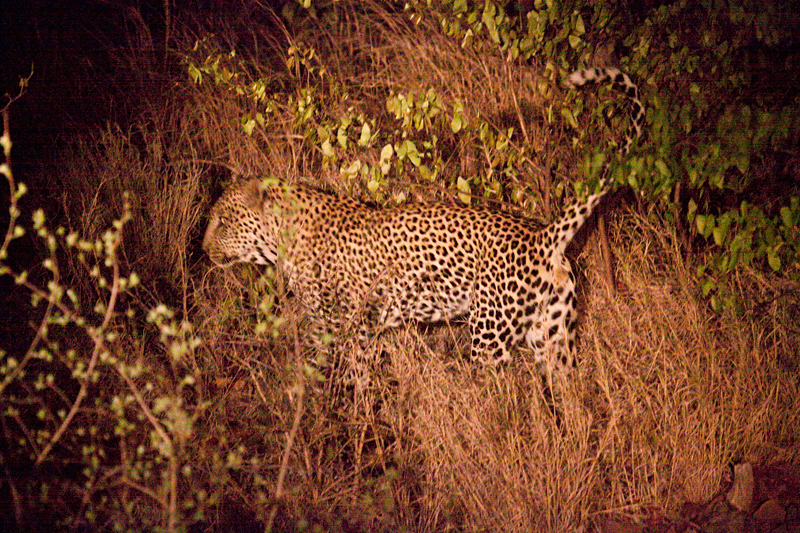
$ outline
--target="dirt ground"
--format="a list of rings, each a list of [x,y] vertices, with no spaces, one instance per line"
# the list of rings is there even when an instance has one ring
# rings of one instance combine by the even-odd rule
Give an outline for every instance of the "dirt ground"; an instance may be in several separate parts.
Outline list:
[[[657,512],[640,523],[636,523],[611,516],[599,522],[599,531],[603,533],[746,533],[800,533],[800,466],[785,463],[752,466],[753,480],[749,494],[752,503],[743,510],[739,510],[728,501],[734,483],[720,491],[711,501],[704,505],[686,504],[678,516],[666,516]]]

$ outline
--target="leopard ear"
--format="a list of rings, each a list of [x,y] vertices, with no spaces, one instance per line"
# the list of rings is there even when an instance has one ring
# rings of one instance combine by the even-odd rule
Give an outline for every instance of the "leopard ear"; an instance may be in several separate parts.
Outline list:
[[[253,178],[247,180],[243,187],[243,199],[246,206],[255,211],[260,211],[263,205],[265,194],[266,194],[262,187],[260,180]]]

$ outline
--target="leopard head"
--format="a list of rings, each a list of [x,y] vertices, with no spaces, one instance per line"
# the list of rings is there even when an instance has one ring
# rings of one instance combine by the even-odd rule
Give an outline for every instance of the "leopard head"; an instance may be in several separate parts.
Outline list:
[[[237,262],[249,262],[265,265],[277,262],[280,244],[281,218],[274,208],[272,197],[275,193],[275,187],[265,187],[259,179],[238,179],[228,188],[211,210],[210,219],[204,237],[202,247],[209,255],[212,261],[219,266],[228,266]]]

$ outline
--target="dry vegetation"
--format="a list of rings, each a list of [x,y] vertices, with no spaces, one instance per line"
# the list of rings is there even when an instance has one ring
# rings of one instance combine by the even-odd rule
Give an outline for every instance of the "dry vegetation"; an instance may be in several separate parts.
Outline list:
[[[340,172],[354,159],[377,165],[381,146],[349,146],[327,160],[309,129],[328,128],[343,115],[366,116],[383,132],[402,129],[385,107],[391,93],[422,94],[432,88],[448,105],[460,98],[467,121],[488,123],[497,131],[513,126],[518,173],[497,176],[505,193],[488,199],[544,220],[564,200],[550,196],[581,177],[578,154],[553,110],[566,92],[541,74],[545,63],[508,62],[488,48],[463,47],[442,35],[432,20],[413,26],[402,12],[388,12],[376,6],[356,10],[340,1],[331,7],[347,16],[321,15],[306,31],[286,32],[289,45],[314,47],[312,66],[284,70],[286,42],[231,66],[275,91],[299,97],[301,88],[317,84],[322,108],[310,125],[300,123],[291,105],[274,108],[267,126],[245,136],[240,117],[255,110],[253,102],[209,81],[196,85],[180,80],[131,132],[111,128],[82,143],[61,177],[69,224],[92,241],[124,211],[123,192],[129,190],[132,215],[119,256],[124,272],[136,271],[143,282],[121,299],[105,349],[118,359],[101,363],[86,406],[73,424],[93,428],[108,438],[87,437],[73,428],[47,460],[98,464],[58,486],[63,501],[15,504],[26,512],[54,505],[73,525],[92,518],[134,529],[158,524],[167,530],[194,523],[197,531],[271,527],[276,531],[587,531],[608,513],[642,519],[653,513],[674,513],[686,502],[705,502],[729,483],[729,465],[739,462],[799,461],[800,400],[795,300],[779,297],[789,282],[744,268],[734,281],[746,309],[738,315],[713,313],[700,292],[696,268],[703,258],[687,253],[670,222],[614,200],[606,209],[618,290],[608,291],[592,235],[573,251],[581,277],[580,367],[569,379],[544,392],[538,370],[522,356],[503,369],[483,368],[469,362],[462,324],[404,327],[376,338],[369,387],[346,387],[308,372],[303,312],[270,273],[243,264],[227,271],[212,268],[198,247],[210,204],[233,169],[242,174],[306,181],[341,194],[368,197],[365,177]],[[382,202],[403,191],[415,201],[456,201],[455,176],[492,176],[497,148],[479,140],[478,132],[459,136],[430,124],[415,134],[437,133],[443,167],[435,182],[413,169],[390,175]],[[91,283],[82,262],[68,252],[59,257],[71,283],[89,303],[106,293]],[[175,330],[155,326],[143,316],[162,301],[176,311]],[[607,143],[608,130],[588,134],[578,146]],[[63,337],[60,349],[87,342]],[[35,458],[42,449],[33,439],[27,445]],[[209,49],[200,49],[191,59],[200,63]],[[192,336],[202,343],[187,348]],[[80,448],[90,442],[102,450]]]

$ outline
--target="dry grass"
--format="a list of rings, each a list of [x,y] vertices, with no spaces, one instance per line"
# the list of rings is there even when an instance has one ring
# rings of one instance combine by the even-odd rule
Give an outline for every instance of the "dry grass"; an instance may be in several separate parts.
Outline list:
[[[782,345],[763,343],[769,330],[732,316],[719,317],[711,313],[697,293],[699,281],[674,245],[675,235],[640,217],[627,214],[613,236],[618,260],[617,273],[622,289],[617,297],[607,300],[600,290],[590,295],[583,341],[588,353],[585,365],[597,390],[600,412],[606,413],[608,439],[602,439],[601,455],[612,465],[609,508],[628,508],[649,503],[673,510],[681,501],[703,502],[720,489],[731,462],[766,458],[758,454],[767,447],[796,442],[797,406],[797,383],[795,373],[780,367]]]
[[[214,85],[182,86],[134,132],[107,131],[79,148],[81,165],[62,178],[73,186],[64,202],[76,228],[94,239],[122,209],[123,191],[131,191],[135,215],[126,232],[125,257],[145,281],[134,303],[140,310],[167,299],[204,342],[178,362],[168,358],[168,343],[148,342],[134,355],[154,379],[155,396],[172,394],[192,416],[192,434],[175,453],[190,471],[181,482],[181,495],[206,494],[198,521],[212,529],[249,520],[267,523],[275,508],[274,530],[293,531],[303,519],[332,531],[588,531],[607,512],[643,518],[654,510],[673,512],[685,502],[705,501],[724,486],[731,461],[797,460],[800,396],[796,362],[799,333],[792,326],[793,299],[779,298],[785,282],[747,271],[739,279],[742,301],[768,302],[739,317],[714,315],[697,292],[696,260],[684,258],[668,223],[622,211],[609,223],[620,291],[609,296],[590,246],[580,258],[585,306],[579,337],[580,368],[546,394],[537,370],[522,356],[504,369],[485,368],[468,363],[463,329],[457,323],[426,332],[412,325],[388,333],[376,341],[370,386],[360,389],[316,382],[305,372],[304,311],[256,268],[210,269],[198,249],[211,194],[228,175],[225,165],[242,173],[308,181],[364,197],[364,182],[345,183],[337,167],[324,168],[317,144],[299,129],[288,109],[277,109],[268,128],[244,136],[239,120],[253,105]],[[503,177],[504,191],[522,183],[529,197],[514,205],[539,218],[557,203],[548,197],[555,183],[567,183],[578,175],[575,152],[551,116],[559,91],[539,76],[541,65],[512,64],[486,50],[460,48],[429,22],[411,26],[401,13],[389,13],[370,3],[350,12],[347,25],[287,33],[289,41],[312,43],[329,74],[320,90],[333,101],[346,90],[350,97],[320,112],[318,123],[337,118],[348,106],[390,131],[398,127],[384,106],[391,91],[424,93],[430,87],[449,100],[462,99],[468,119],[485,121],[498,131],[514,125],[520,152],[519,175]],[[453,177],[492,175],[494,153],[474,135],[465,140],[443,130],[440,139],[447,148],[441,180],[431,184],[413,173],[392,177],[393,186],[426,200],[454,198]],[[294,95],[309,77],[253,65],[253,74]],[[103,486],[143,516],[157,498]],[[134,344],[153,335],[122,319],[118,329]],[[120,446],[151,446],[147,431],[132,432]],[[346,154],[375,163],[379,148]],[[176,384],[186,368],[195,381],[191,387]],[[274,326],[259,334],[254,331],[259,320]],[[597,135],[588,134],[585,143],[599,143]]]

